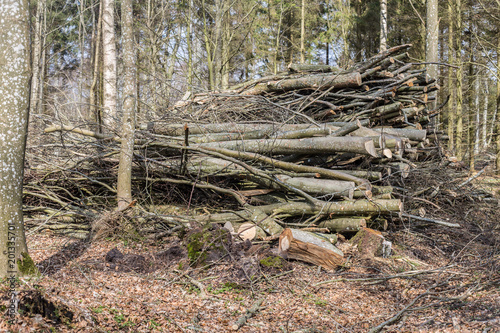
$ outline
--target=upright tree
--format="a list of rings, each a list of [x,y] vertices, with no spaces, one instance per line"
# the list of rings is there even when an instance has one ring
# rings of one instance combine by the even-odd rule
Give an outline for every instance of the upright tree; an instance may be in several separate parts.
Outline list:
[[[301,5],[301,27],[300,46],[300,61],[301,63],[305,63],[305,14],[305,0],[302,0]]]
[[[115,37],[114,9],[115,1],[113,0],[102,0],[103,12],[103,26],[102,30],[103,52],[103,108],[104,114],[103,121],[105,125],[112,126],[112,119],[116,116],[117,92],[116,86],[117,82],[117,63]]]
[[[498,31],[497,32],[497,64],[496,75],[497,83],[496,102],[497,114],[495,127],[496,141],[496,158],[495,162],[496,170],[497,175],[500,175],[500,28],[497,27]]]
[[[134,144],[135,118],[136,91],[135,78],[135,54],[133,36],[133,17],[132,0],[122,0],[121,8],[123,57],[124,66],[123,107],[122,128],[120,157],[117,186],[117,192],[118,210],[124,209],[132,202],[131,179],[132,163]]]
[[[380,41],[379,52],[382,52],[387,50],[387,0],[380,0]]]
[[[438,60],[439,27],[438,22],[438,0],[427,0],[426,21],[426,62],[437,62]],[[438,78],[438,71],[437,64],[427,64],[427,72],[431,78],[436,79]],[[432,95],[436,96],[436,92]],[[436,104],[434,101],[434,105]]]
[[[29,21],[27,0],[0,0],[0,140],[1,144],[0,151],[0,247],[0,277],[13,276],[17,273],[24,274],[31,273],[34,269],[33,265],[26,270],[26,264],[32,263],[28,253],[24,231],[22,201],[24,160],[27,130],[29,106],[29,82],[30,78],[29,67],[28,29]]]
[[[462,83],[463,77],[462,50],[462,9],[461,0],[454,0],[454,12],[455,16],[453,21],[454,23],[454,30],[455,34],[454,43],[455,64],[458,68],[456,71],[456,105],[455,109],[456,117],[456,153],[458,160],[462,160],[464,155],[463,138],[463,134],[464,130],[463,125],[463,92],[462,88],[463,82]]]

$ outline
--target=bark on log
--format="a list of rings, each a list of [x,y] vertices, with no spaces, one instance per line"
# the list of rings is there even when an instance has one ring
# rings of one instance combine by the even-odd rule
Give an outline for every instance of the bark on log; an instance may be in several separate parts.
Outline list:
[[[299,260],[311,263],[322,267],[327,270],[333,270],[343,263],[343,253],[330,242],[330,241],[312,233],[300,230],[286,228],[280,236],[279,241],[279,253],[285,258]]]
[[[367,227],[367,218],[351,218],[337,218],[323,221],[317,226],[321,228],[326,228],[330,230],[330,232],[335,232],[339,233],[348,232],[354,232],[358,231],[363,227]]]
[[[340,197],[345,196],[351,198],[354,196],[354,191],[356,186],[354,182],[343,181],[322,179],[309,178],[303,177],[291,177],[284,175],[278,175],[277,178],[282,181],[290,185],[298,188],[302,190],[307,193],[315,195],[325,195],[330,194],[336,197]]]
[[[340,73],[341,69],[335,66],[323,65],[300,64],[299,64],[292,64],[288,66],[289,71],[293,73],[302,72],[321,72],[325,73],[329,72]]]
[[[242,92],[241,95],[260,95],[269,92],[282,92],[291,90],[310,89],[326,89],[334,87],[336,89],[352,87],[357,87],[361,85],[362,79],[359,71],[347,74],[319,75],[311,75],[303,77],[291,79],[285,79],[277,81],[269,81],[264,83],[260,83],[256,85],[251,89]]]
[[[251,214],[250,221],[256,225],[261,228],[271,236],[282,233],[283,229],[279,224],[275,222],[274,218],[269,216],[257,207],[253,207],[248,209]]]
[[[261,154],[290,155],[288,154],[331,154],[337,152],[350,152],[363,154],[378,157],[373,141],[370,139],[354,137],[319,137],[317,138],[293,139],[273,139],[245,140],[217,142],[196,145],[202,148],[222,148],[236,151],[253,152]]]
[[[410,140],[417,141],[424,141],[426,140],[427,132],[426,130],[410,129],[397,128],[387,127],[378,127],[372,129],[380,133],[386,133],[392,135],[406,138]]]
[[[212,123],[208,124],[196,123],[187,123],[189,130],[189,134],[196,135],[211,133],[246,133],[259,131],[270,134],[277,132],[284,132],[312,128],[318,128],[316,125],[310,124],[288,124],[276,123],[272,124],[266,123],[235,123],[228,122],[224,123]],[[139,129],[158,134],[174,136],[184,136],[184,124],[174,124],[158,121],[157,122],[141,123]],[[333,125],[329,123],[323,123],[319,128],[326,129],[333,127],[339,127],[343,125]]]
[[[371,190],[371,184],[365,179],[360,178],[347,172],[345,172],[317,167],[300,165],[292,163],[285,162],[265,156],[252,153],[234,151],[228,149],[207,147],[205,149],[223,154],[224,155],[235,158],[241,158],[247,160],[253,160],[288,171],[308,173],[316,173],[321,177],[341,180],[352,181],[359,185],[363,185],[367,190]]]
[[[359,216],[376,214],[387,215],[396,212],[398,213],[402,211],[402,202],[398,199],[385,199],[365,200],[361,199],[354,201],[330,202],[319,201],[314,205],[303,202],[295,202],[271,204],[271,205],[258,206],[259,210],[268,215],[275,214],[282,214],[290,216],[315,215],[319,214],[323,216]],[[252,221],[251,217],[252,215],[249,210],[243,210],[233,213],[220,213],[200,216],[195,219],[202,223],[206,222],[221,223],[228,221],[233,222]]]

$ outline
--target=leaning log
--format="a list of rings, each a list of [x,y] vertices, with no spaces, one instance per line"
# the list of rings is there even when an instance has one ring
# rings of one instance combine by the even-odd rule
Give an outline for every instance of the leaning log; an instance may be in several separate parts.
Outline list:
[[[287,228],[281,233],[279,240],[279,254],[285,258],[299,260],[314,264],[328,270],[333,270],[343,263],[343,253],[328,240],[313,233],[300,230]]]

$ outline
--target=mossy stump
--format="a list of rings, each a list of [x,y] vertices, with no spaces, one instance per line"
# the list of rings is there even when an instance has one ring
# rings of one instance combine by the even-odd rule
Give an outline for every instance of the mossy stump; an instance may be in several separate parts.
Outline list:
[[[371,258],[376,256],[379,257],[388,257],[391,252],[392,246],[391,242],[387,241],[379,231],[368,228],[362,227],[350,241],[352,245],[357,246],[360,256],[365,257]]]
[[[184,240],[187,248],[190,265],[194,267],[201,266],[207,263],[215,261],[226,255],[228,251],[232,248],[232,237],[229,230],[208,223],[202,227],[196,228],[188,232]]]

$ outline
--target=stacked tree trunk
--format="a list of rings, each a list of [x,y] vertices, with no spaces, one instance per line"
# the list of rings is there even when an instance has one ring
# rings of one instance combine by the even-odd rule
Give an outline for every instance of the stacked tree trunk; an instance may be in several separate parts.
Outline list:
[[[242,209],[236,211],[221,213],[216,212],[196,217],[179,217],[179,221],[190,221],[221,223],[231,222],[235,231],[245,224],[240,231],[246,237],[277,238],[289,242],[281,246],[302,259],[305,252],[323,253],[318,248],[323,246],[324,253],[330,253],[333,257],[314,259],[322,265],[338,264],[342,255],[331,248],[331,233],[355,232],[365,227],[385,227],[390,216],[403,211],[401,201],[392,196],[393,187],[386,179],[388,175],[404,177],[423,160],[437,152],[436,140],[441,139],[440,134],[427,129],[430,119],[440,111],[427,109],[432,98],[429,93],[440,88],[427,74],[421,64],[407,63],[409,58],[406,51],[411,45],[403,45],[390,49],[346,70],[325,66],[291,65],[289,72],[244,83],[227,91],[189,95],[167,110],[163,119],[141,124],[136,141],[136,158],[143,166],[135,169],[133,179],[183,184],[232,196]],[[112,145],[120,141],[119,137],[98,137],[93,132],[54,125],[45,132],[71,131],[98,139]],[[230,179],[231,187],[220,187],[221,179]],[[303,233],[319,232],[312,239]],[[305,228],[302,233],[296,232],[296,228]],[[432,132],[433,140],[427,138]]]

